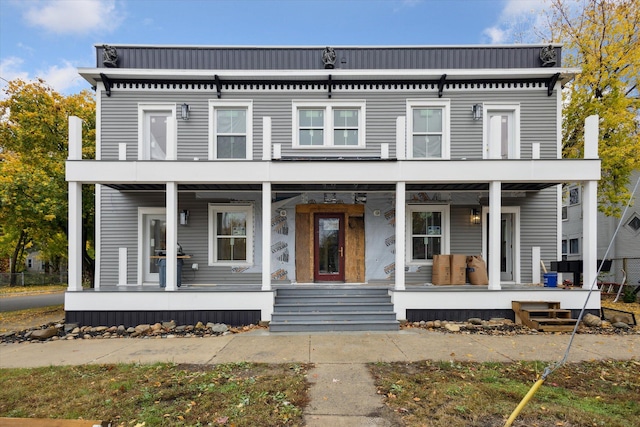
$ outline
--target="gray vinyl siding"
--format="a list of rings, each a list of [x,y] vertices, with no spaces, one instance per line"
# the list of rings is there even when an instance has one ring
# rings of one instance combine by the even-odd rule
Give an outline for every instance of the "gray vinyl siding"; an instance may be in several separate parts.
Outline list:
[[[521,207],[520,211],[521,219],[520,235],[521,257],[521,283],[532,283],[532,269],[541,267],[531,265],[531,255],[532,247],[539,246],[541,250],[541,259],[549,270],[551,261],[556,261],[558,257],[557,248],[558,224],[557,193],[557,187],[551,187],[541,191],[528,193],[525,198],[517,204]]]
[[[253,159],[261,162],[263,149],[263,117],[272,117],[272,144],[281,144],[283,157],[299,158],[344,157],[379,158],[382,144],[389,144],[390,157],[396,157],[396,119],[400,116],[406,116],[406,99],[438,99],[436,90],[411,91],[345,92],[335,92],[330,100],[325,93],[312,91],[304,93],[285,91],[225,93],[222,100],[253,100]],[[556,131],[556,96],[547,96],[545,88],[532,89],[459,90],[445,91],[443,98],[450,99],[451,105],[450,155],[452,159],[482,159],[483,120],[474,121],[471,116],[471,106],[476,103],[499,103],[520,105],[520,141],[521,159],[531,159],[532,143],[540,143],[541,159],[557,158]],[[101,112],[101,159],[106,160],[117,160],[119,143],[127,143],[127,160],[135,160],[138,156],[138,103],[190,104],[191,109],[189,121],[178,119],[178,160],[187,161],[197,158],[201,161],[208,159],[209,131],[209,100],[217,100],[215,92],[203,90],[139,90],[113,90],[111,98],[102,93]],[[310,100],[340,101],[345,100],[366,101],[366,148],[320,148],[308,149],[292,147],[294,119],[292,111],[292,101],[305,101]]]
[[[129,284],[136,283],[138,270],[138,207],[165,207],[165,192],[120,192],[104,186],[102,190],[101,233],[101,286],[118,285],[118,248],[124,247],[128,248],[127,271]],[[208,265],[208,205],[221,199],[196,199],[195,193],[179,193],[178,210],[190,210],[188,226],[178,226],[178,241],[188,255],[192,255],[191,259],[185,260],[182,277],[184,284],[202,283],[211,284],[261,284],[261,273],[233,272],[231,267],[216,267]],[[254,270],[260,268],[262,246],[259,237],[261,233],[261,209],[260,196],[255,194],[233,195],[236,200],[250,201],[254,203]],[[190,268],[193,263],[199,264],[199,270],[195,272]]]

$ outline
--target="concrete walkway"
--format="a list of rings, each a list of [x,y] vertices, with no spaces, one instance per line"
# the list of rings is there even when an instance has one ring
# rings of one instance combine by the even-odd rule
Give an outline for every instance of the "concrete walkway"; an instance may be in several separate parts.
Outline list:
[[[428,359],[484,362],[489,361],[507,362],[521,360],[559,361],[562,357],[571,336],[549,334],[502,336],[451,334],[413,329],[390,333],[271,333],[261,330],[241,334],[207,338],[141,339],[103,339],[60,341],[0,345],[0,368],[30,367],[60,365],[169,362],[195,364],[212,364],[242,361],[272,363],[311,363],[316,366],[309,372],[311,404],[305,409],[305,422],[307,426],[388,426],[393,425],[381,417],[384,406],[365,365],[370,362],[417,361]],[[640,359],[640,335],[593,335],[581,334],[576,336],[568,360],[572,362],[611,359],[619,360]]]

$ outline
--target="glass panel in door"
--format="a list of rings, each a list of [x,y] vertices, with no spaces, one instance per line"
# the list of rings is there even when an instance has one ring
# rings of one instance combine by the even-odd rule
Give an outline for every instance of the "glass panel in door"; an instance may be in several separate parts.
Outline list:
[[[315,221],[315,240],[314,244],[315,248],[314,277],[314,281],[344,281],[344,230],[343,228],[344,214],[316,214]]]
[[[513,214],[507,213],[503,213],[501,217],[501,281],[510,281],[514,280],[513,273]]]
[[[159,282],[159,276],[158,259],[151,257],[157,256],[166,249],[166,215],[162,214],[145,214],[143,217],[143,240],[144,278],[144,282],[149,283],[154,283]]]

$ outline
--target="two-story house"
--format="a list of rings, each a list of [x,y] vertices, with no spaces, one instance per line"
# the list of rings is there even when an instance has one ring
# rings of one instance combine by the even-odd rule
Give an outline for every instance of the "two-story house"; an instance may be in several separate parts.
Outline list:
[[[138,324],[173,319],[180,323],[199,321],[243,324],[270,321],[273,330],[397,328],[397,320],[465,319],[471,316],[513,318],[510,301],[550,299],[576,311],[583,306],[588,291],[541,287],[541,264],[560,259],[562,182],[580,182],[588,231],[583,239],[586,279],[595,278],[595,192],[601,169],[597,154],[597,119],[588,126],[585,159],[561,159],[561,88],[578,70],[561,68],[561,46],[243,47],[96,45],[96,67],[78,70],[97,89],[97,159],[82,161],[78,119],[71,117],[69,162],[70,279],[65,301],[67,320],[88,324]],[[487,262],[489,284],[432,286],[433,257],[440,254],[481,255]],[[80,245],[81,185],[96,184],[96,289],[81,290]],[[370,314],[366,322],[349,316],[359,310]],[[588,309],[599,309],[598,297],[590,299]],[[302,292],[317,299],[302,303]],[[383,305],[373,294],[386,298]]]

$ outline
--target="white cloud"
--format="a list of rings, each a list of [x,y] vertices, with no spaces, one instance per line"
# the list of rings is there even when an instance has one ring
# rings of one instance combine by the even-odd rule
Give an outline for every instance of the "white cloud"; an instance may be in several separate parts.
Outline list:
[[[30,25],[43,28],[48,31],[60,34],[80,34],[104,32],[113,30],[122,22],[122,18],[117,10],[115,0],[43,0],[36,3],[30,3],[25,13],[25,18]]]
[[[487,37],[487,42],[494,44],[509,43],[537,43],[542,42],[535,30],[544,27],[543,12],[547,9],[549,5],[547,0],[507,0],[495,24],[483,31],[483,36]]]
[[[0,60],[0,75],[3,80],[3,84],[6,83],[4,80],[10,81],[15,79],[19,79],[28,80],[28,72],[21,69],[24,62],[21,58],[15,57],[10,57]]]
[[[489,43],[494,44],[500,44],[505,42],[505,32],[499,28],[494,26],[486,29],[483,31],[483,35],[489,37]]]
[[[63,65],[60,67],[56,65],[49,67],[47,70],[39,71],[37,77],[41,78],[50,86],[59,93],[65,94],[75,92],[81,87],[83,82],[85,82],[79,74],[77,68],[68,61],[64,61]]]
[[[71,63],[67,61],[63,61],[62,65],[54,65],[44,70],[37,71],[34,76],[23,69],[24,62],[21,58],[15,57],[9,57],[0,61],[0,75],[3,79],[0,83],[0,88],[4,89],[9,81],[16,79],[20,79],[24,81],[34,81],[38,78],[42,79],[48,85],[61,94],[67,94],[76,93],[82,89],[87,88],[87,84],[78,73],[77,68]],[[4,92],[0,96],[4,96]]]

